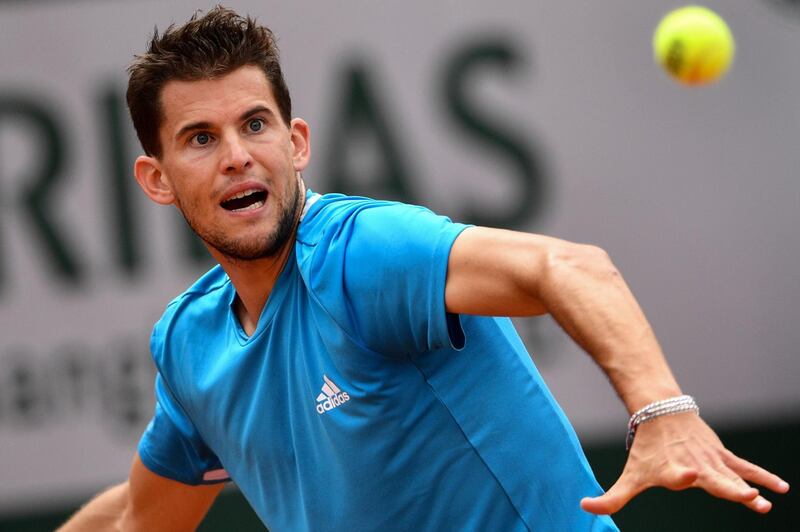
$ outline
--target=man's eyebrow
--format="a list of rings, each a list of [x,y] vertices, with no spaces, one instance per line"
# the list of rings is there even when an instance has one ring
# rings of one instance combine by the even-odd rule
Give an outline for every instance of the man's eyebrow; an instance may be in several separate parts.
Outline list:
[[[274,114],[271,109],[263,105],[256,105],[240,115],[239,120],[242,121],[255,114],[261,113],[269,115],[270,117],[274,117]]]
[[[176,139],[180,139],[182,137],[187,133],[196,130],[203,130],[211,128],[211,124],[208,122],[196,122],[185,125],[181,128],[175,136]]]

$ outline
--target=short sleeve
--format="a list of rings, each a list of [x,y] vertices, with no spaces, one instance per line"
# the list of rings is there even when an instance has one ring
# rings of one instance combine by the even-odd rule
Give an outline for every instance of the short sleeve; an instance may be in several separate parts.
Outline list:
[[[169,390],[160,372],[155,379],[156,401],[155,413],[139,442],[138,449],[141,460],[148,469],[161,476],[187,484],[193,485],[215,483],[230,480],[218,458],[206,445],[195,428]]]
[[[326,228],[326,234],[315,250],[314,283],[329,309],[334,309],[337,321],[370,349],[385,354],[400,354],[425,352],[448,346],[458,348],[463,347],[463,336],[457,316],[447,314],[445,307],[445,286],[450,248],[465,225],[457,224],[422,207],[386,202],[376,202],[370,206],[354,210]]]

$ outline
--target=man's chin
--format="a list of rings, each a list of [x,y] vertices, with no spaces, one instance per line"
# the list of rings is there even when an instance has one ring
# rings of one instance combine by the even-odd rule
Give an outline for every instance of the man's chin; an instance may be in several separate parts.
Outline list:
[[[299,218],[300,209],[302,204],[298,187],[295,191],[291,206],[281,209],[277,220],[273,220],[270,228],[265,226],[266,219],[258,216],[243,226],[235,223],[227,226],[230,230],[235,231],[234,227],[240,228],[234,240],[228,240],[222,234],[206,233],[207,237],[197,231],[193,224],[189,224],[203,240],[216,259],[220,261],[224,260],[232,262],[248,262],[274,258],[280,255],[292,238]]]
[[[273,258],[279,254],[283,246],[275,244],[271,242],[265,242],[258,245],[249,245],[245,244],[233,245],[217,245],[209,244],[211,248],[228,261],[239,262],[251,262],[260,260]]]

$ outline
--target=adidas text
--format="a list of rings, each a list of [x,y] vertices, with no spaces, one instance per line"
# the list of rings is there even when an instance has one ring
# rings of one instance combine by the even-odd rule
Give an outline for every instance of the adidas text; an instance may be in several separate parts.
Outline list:
[[[343,392],[328,398],[320,403],[317,403],[316,408],[319,414],[323,414],[327,411],[329,411],[341,405],[350,400],[349,395],[345,392]]]

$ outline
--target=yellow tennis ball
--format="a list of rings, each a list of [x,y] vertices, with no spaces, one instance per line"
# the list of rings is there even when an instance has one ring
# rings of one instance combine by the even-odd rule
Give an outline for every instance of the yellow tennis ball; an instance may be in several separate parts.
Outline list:
[[[722,18],[710,9],[700,6],[687,6],[675,10],[667,14],[658,25],[653,36],[654,59],[676,80],[686,85],[699,85],[714,82],[723,76],[731,66],[735,51],[734,39],[728,26]]]

